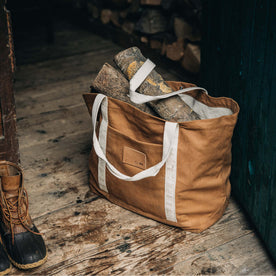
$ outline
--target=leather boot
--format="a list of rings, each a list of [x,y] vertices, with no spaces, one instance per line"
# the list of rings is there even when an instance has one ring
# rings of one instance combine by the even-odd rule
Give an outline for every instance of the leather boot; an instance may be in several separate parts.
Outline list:
[[[4,248],[2,242],[0,238],[0,276],[5,275],[10,272],[11,268],[11,264]]]
[[[17,165],[7,161],[0,161],[0,178],[1,182],[0,189],[0,200],[1,210],[0,229],[3,242],[11,262],[19,269],[28,269],[37,267],[44,263],[47,257],[47,251],[42,237],[32,221],[28,211],[28,196],[26,191],[23,186],[23,170]]]

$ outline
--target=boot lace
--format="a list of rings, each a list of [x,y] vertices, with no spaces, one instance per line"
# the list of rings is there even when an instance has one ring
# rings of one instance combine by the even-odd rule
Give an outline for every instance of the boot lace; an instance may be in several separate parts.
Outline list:
[[[27,192],[24,188],[20,188],[18,198],[16,199],[13,198],[7,199],[4,194],[2,194],[3,202],[1,199],[0,203],[2,210],[2,211],[4,218],[9,224],[12,236],[12,244],[14,244],[14,229],[13,225],[21,225],[28,231],[36,235],[43,235],[40,233],[38,233],[32,230],[28,225],[28,220],[27,220],[29,216],[28,209],[29,204],[28,200],[28,196]],[[25,205],[25,209],[21,207]]]

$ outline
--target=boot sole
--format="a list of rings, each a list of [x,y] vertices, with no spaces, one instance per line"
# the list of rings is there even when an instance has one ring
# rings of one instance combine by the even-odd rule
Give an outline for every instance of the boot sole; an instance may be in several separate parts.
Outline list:
[[[8,274],[11,270],[12,269],[12,265],[10,263],[10,267],[5,270],[0,272],[0,276]]]
[[[24,270],[35,268],[39,266],[40,266],[46,262],[48,255],[47,251],[46,254],[46,256],[42,259],[37,262],[28,264],[22,264],[18,263],[11,258],[9,254],[8,255],[7,253],[8,257],[13,265],[18,268]],[[1,273],[0,275],[2,275]]]

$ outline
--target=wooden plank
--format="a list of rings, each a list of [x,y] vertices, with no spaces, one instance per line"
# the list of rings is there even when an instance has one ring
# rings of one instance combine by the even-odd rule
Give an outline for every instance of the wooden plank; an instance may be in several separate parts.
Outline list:
[[[91,134],[86,131],[84,132],[55,138],[54,140],[49,140],[45,143],[37,144],[21,151],[22,166],[25,168],[25,186],[29,192],[30,206],[31,214],[35,217],[40,214],[49,212],[58,209],[75,202],[77,198],[84,199],[88,191],[88,157],[91,147]]]
[[[72,195],[82,200],[87,196],[88,190],[88,157],[91,147],[91,123],[90,118],[83,101],[81,105],[71,108],[65,108],[50,112],[46,112],[25,118],[18,121],[18,129],[21,148],[21,162],[25,170],[25,186],[29,192],[30,206],[30,211],[34,218],[39,214],[51,211],[65,206],[74,203],[76,199]],[[35,207],[40,205],[40,208]]]
[[[93,79],[95,75],[94,75],[79,76],[81,77],[68,81],[58,82],[51,85],[46,85],[42,91],[32,89],[28,89],[24,90],[24,94],[21,90],[22,95],[16,98],[17,113],[19,121],[26,118],[30,118],[41,113],[49,113],[60,110],[64,109],[68,109],[72,107],[84,105],[84,101],[82,97],[82,94],[90,92],[90,86]],[[83,109],[80,111],[83,112],[83,116],[86,115],[86,111]]]
[[[1,114],[0,135],[0,160],[8,160],[12,162],[18,162],[19,160],[18,142],[16,134],[16,117],[14,100],[13,81],[13,76],[15,64],[14,63],[14,56],[12,35],[11,26],[10,15],[9,11],[5,7],[6,2],[2,0],[0,2],[0,110]]]
[[[45,236],[50,254],[48,262],[43,266],[32,273],[37,274],[71,275],[88,273],[93,274],[99,273],[106,274],[123,272],[124,275],[147,273],[155,273],[179,261],[199,254],[208,248],[217,246],[236,237],[251,232],[244,220],[240,218],[240,213],[232,201],[221,221],[201,234],[188,233],[180,229],[168,226],[140,216],[110,203],[100,198],[87,204],[83,203],[73,206],[68,210],[67,208],[37,219],[36,223]]]
[[[19,118],[18,125],[18,130],[21,148],[21,150],[28,147],[38,144],[46,143],[50,140],[53,140],[61,136],[68,135],[77,134],[78,132],[82,132],[91,133],[91,123],[88,111],[83,102],[74,106],[57,110],[40,113],[35,116],[29,116]],[[26,132],[26,127],[28,129]]]
[[[2,113],[1,108],[0,111],[0,139],[1,139],[5,138],[2,136],[4,135],[3,128]],[[0,108],[1,106],[1,99],[0,101]]]
[[[107,40],[83,29],[78,28],[67,22],[60,20],[55,22],[54,35],[54,43],[46,43],[44,38],[45,34],[41,34],[41,29],[34,31],[30,34],[30,30],[18,33],[16,49],[17,65],[27,64],[41,62],[46,60],[57,59],[70,56],[103,49],[109,46],[110,42]],[[24,39],[29,36],[32,39]]]
[[[233,139],[233,160],[232,164],[233,193],[248,213],[270,251],[276,262],[276,189],[275,185],[276,173],[276,126],[275,122],[276,110],[273,105],[276,101],[275,89],[276,85],[276,54],[275,49],[276,37],[271,35],[271,30],[276,28],[276,17],[274,16],[276,8],[276,2],[263,0],[259,2],[245,1],[240,5],[231,1],[225,4],[220,1],[205,2],[204,11],[213,15],[204,17],[203,30],[204,35],[202,52],[202,84],[218,96],[226,96],[234,98],[240,104],[241,110]],[[231,31],[236,28],[236,32]]]
[[[37,99],[41,97],[45,97],[45,99],[49,100],[54,99],[54,97],[58,98],[64,97],[64,95],[70,96],[76,93],[85,92],[87,93],[89,91],[90,85],[93,79],[96,75],[95,73],[91,73],[84,71],[83,74],[77,76],[70,79],[57,80],[53,82],[46,82],[43,86],[39,86],[20,87],[20,79],[16,85],[17,90],[16,93],[16,103],[19,103],[17,109],[21,108],[20,104],[25,104],[27,107],[28,100]],[[25,69],[23,65],[21,68]],[[98,63],[102,64],[101,62]]]
[[[112,63],[113,56],[122,49],[116,45],[111,43],[110,47],[106,47],[97,51],[58,59],[36,63],[37,64],[30,64],[19,67],[16,76],[16,90],[20,90],[24,88],[31,87],[36,88],[34,87],[42,86],[48,83],[65,80],[72,79],[81,76],[85,71],[85,74],[93,74],[97,73],[100,69],[104,62]]]
[[[272,262],[267,261],[268,257],[267,253],[265,252],[262,244],[254,233],[249,233],[222,245],[211,249],[203,253],[179,263],[167,269],[161,271],[161,274],[166,275],[183,275],[183,273],[190,275],[220,274],[221,275],[275,275],[275,268]]]

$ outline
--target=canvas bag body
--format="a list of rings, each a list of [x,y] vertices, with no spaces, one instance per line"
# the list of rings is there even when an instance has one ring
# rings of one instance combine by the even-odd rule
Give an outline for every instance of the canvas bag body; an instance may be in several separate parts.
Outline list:
[[[194,90],[185,94],[210,107],[224,107],[232,110],[232,114],[216,118],[184,122],[179,124],[178,138],[175,142],[173,159],[160,169],[159,173],[155,176],[136,181],[128,181],[117,179],[108,169],[92,148],[89,159],[89,168],[90,174],[89,181],[92,191],[103,196],[115,204],[150,218],[194,232],[200,232],[212,225],[221,217],[228,203],[231,189],[229,179],[231,168],[231,140],[239,111],[238,105],[234,100],[227,98],[214,98],[199,90]],[[109,97],[102,106],[100,122],[97,127],[97,135],[105,133],[105,151],[107,159],[122,173],[131,176],[158,163],[162,158],[164,125],[166,121],[143,112],[127,103]],[[95,98],[97,94],[91,93],[83,95],[90,113]],[[181,88],[190,87],[195,85],[182,82],[167,82],[175,91]],[[174,187],[167,186],[164,182],[175,182]],[[172,174],[175,179],[169,179]]]

